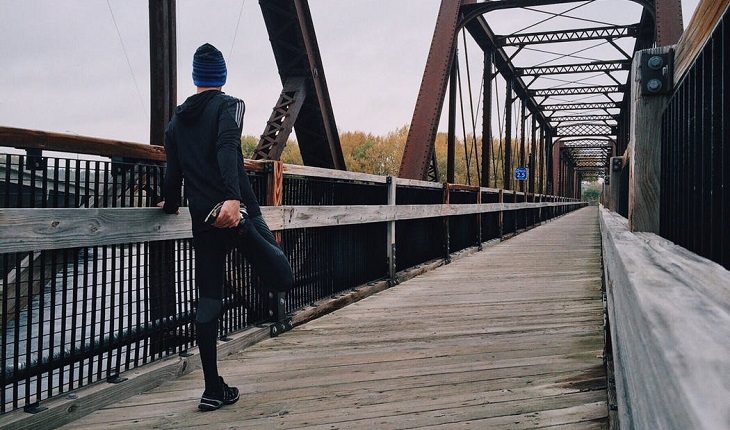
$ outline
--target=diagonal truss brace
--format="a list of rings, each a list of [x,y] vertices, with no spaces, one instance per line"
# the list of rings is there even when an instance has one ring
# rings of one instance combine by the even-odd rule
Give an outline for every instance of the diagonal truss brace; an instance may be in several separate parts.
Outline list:
[[[541,96],[548,97],[546,96],[582,95],[595,94],[618,93],[623,93],[626,89],[626,85],[607,85],[605,86],[595,86],[573,87],[550,88],[542,89],[529,90],[529,94],[532,96]]]
[[[580,41],[603,39],[610,39],[626,37],[637,37],[639,30],[639,25],[630,25],[626,26],[612,26],[560,31],[556,31],[532,33],[518,34],[506,36],[497,36],[496,42],[498,46],[521,46],[527,44],[538,44]]]
[[[580,124],[575,124],[560,126],[556,128],[556,137],[569,137],[592,136],[607,136],[616,135],[617,131],[617,127],[603,124],[594,124],[578,123]]]
[[[584,103],[562,104],[541,105],[542,110],[549,111],[572,110],[593,109],[610,109],[615,108],[617,109],[621,107],[621,103],[611,102],[603,102],[599,103]]]
[[[281,93],[273,109],[264,131],[254,152],[254,159],[263,160],[279,160],[291,133],[306,96],[306,87],[304,78],[289,78],[285,83]]]

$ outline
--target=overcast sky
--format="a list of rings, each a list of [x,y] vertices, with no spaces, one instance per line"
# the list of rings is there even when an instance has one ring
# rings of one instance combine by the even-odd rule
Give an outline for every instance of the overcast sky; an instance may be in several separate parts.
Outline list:
[[[148,0],[0,0],[0,59],[2,66],[0,85],[0,125],[62,132],[141,142],[148,141],[149,112]],[[432,35],[440,0],[309,0],[338,127],[342,131],[359,130],[383,134],[407,123],[411,118]],[[228,82],[224,91],[247,101],[244,134],[260,135],[281,89],[281,85],[257,0],[177,0],[178,102],[182,101],[195,90],[190,77],[192,53],[201,43],[210,42],[223,52],[228,64]],[[598,0],[580,16],[613,23],[637,22],[640,9],[625,0]],[[496,33],[510,33],[545,17],[545,13],[509,11],[486,16]],[[683,0],[685,26],[699,0]],[[528,54],[530,62],[551,58],[548,53],[522,52],[516,62]],[[570,19],[552,20],[553,25],[576,26]],[[475,48],[469,47],[473,64],[480,64]],[[563,5],[542,9],[559,12],[568,8]],[[242,3],[243,10],[237,34],[235,30]],[[478,92],[479,78],[474,78],[473,89]],[[529,31],[541,31],[549,28],[537,26]],[[121,34],[121,42],[116,30],[113,16]],[[602,56],[601,47],[592,55]]]

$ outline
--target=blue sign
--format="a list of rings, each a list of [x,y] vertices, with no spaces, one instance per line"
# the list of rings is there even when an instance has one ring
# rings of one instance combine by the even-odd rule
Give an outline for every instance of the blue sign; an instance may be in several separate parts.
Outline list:
[[[514,178],[518,181],[523,181],[527,180],[528,176],[528,172],[527,168],[523,167],[518,167],[517,169],[516,167],[514,174]]]

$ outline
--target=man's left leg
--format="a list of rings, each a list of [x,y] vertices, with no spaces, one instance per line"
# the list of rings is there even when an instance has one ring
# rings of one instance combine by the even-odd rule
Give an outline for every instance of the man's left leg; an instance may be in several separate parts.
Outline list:
[[[196,285],[198,289],[198,303],[196,317],[196,328],[198,345],[205,383],[205,389],[198,408],[206,412],[217,409],[223,405],[235,403],[239,397],[238,389],[227,386],[218,373],[217,362],[217,344],[218,322],[222,309],[222,303],[223,285],[225,277],[225,257],[227,253],[226,238],[226,232],[215,230],[194,234]]]

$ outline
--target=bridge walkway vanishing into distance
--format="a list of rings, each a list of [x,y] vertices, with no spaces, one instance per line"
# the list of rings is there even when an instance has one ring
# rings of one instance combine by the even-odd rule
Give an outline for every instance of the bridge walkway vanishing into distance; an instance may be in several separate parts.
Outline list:
[[[684,32],[679,0],[626,0],[634,15],[619,23],[599,10],[601,1],[547,0],[442,0],[398,174],[387,176],[347,171],[307,0],[259,1],[283,86],[252,158],[243,162],[265,218],[292,264],[296,282],[286,296],[269,294],[238,249],[228,253],[219,349],[224,375],[243,389],[243,400],[210,416],[194,410],[201,385],[195,335],[195,255],[186,201],[179,216],[166,216],[157,208],[166,171],[163,132],[177,102],[176,0],[150,0],[150,145],[0,126],[0,427],[11,429],[151,427],[286,428],[602,428],[690,430],[730,429],[730,179],[729,0],[702,0]],[[523,30],[502,28],[499,15],[517,8],[540,16]],[[455,177],[458,112],[466,165],[476,168],[460,185]],[[278,159],[294,129],[305,166],[284,164]],[[599,210],[581,201],[583,181],[602,181]],[[442,111],[448,118],[445,161],[434,149]],[[517,166],[530,172],[526,181],[512,181]],[[479,68],[471,67],[467,47],[479,56]]]
[[[242,351],[222,357],[220,373],[243,391],[240,402],[211,414],[197,412],[202,371],[192,372],[147,392],[106,407],[66,426],[70,429],[196,428],[217,429],[276,429],[293,428],[324,429],[449,428],[502,429],[545,428],[596,429],[607,428],[607,381],[602,357],[604,341],[600,238],[597,207],[587,207],[422,275]]]

